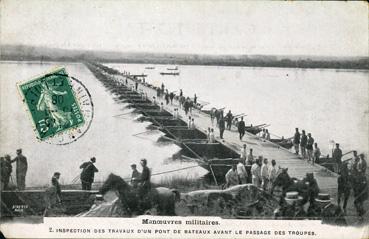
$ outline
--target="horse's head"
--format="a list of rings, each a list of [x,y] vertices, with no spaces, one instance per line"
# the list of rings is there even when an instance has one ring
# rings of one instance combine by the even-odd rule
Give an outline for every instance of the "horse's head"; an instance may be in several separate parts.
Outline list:
[[[291,179],[288,173],[288,168],[283,168],[279,167],[275,181],[274,180],[273,186],[277,186],[288,187],[291,181]]]
[[[119,192],[121,192],[129,189],[129,185],[125,182],[123,178],[114,174],[110,174],[100,189],[100,193],[103,194],[110,190],[115,190]]]

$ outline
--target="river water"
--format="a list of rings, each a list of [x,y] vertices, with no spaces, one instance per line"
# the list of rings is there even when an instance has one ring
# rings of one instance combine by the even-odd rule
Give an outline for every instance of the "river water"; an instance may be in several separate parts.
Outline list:
[[[14,157],[16,148],[22,148],[28,159],[29,168],[26,180],[28,186],[39,186],[48,184],[54,171],[61,172],[61,184],[69,184],[80,172],[79,165],[94,155],[97,159],[96,167],[100,170],[96,175],[96,181],[102,181],[111,172],[127,178],[130,174],[130,164],[134,163],[139,164],[140,158],[147,158],[153,174],[196,165],[191,162],[174,162],[169,158],[180,149],[174,144],[160,145],[156,141],[162,134],[158,131],[147,131],[148,122],[141,123],[134,120],[137,115],[129,114],[118,117],[112,117],[129,111],[124,104],[117,104],[111,95],[83,64],[73,63],[3,62],[0,65],[1,110],[0,119],[1,144],[0,155],[9,154]],[[196,93],[200,102],[210,102],[206,107],[226,107],[236,113],[247,113],[246,122],[255,124],[269,123],[272,134],[288,137],[292,135],[295,127],[311,132],[325,154],[329,152],[329,139],[341,143],[344,152],[353,149],[368,153],[368,71],[321,70],[311,69],[232,67],[197,66],[179,66],[180,76],[162,76],[158,73],[175,66],[155,65],[155,69],[144,69],[148,65],[132,64],[107,64],[121,71],[129,71],[133,74],[148,74],[147,81],[159,87],[163,82],[171,91],[183,90],[185,95],[192,97]],[[85,135],[72,144],[61,146],[48,144],[37,140],[32,128],[32,123],[16,89],[16,83],[28,80],[35,76],[59,66],[65,66],[68,73],[83,82],[91,93],[94,105],[94,117],[91,127]],[[173,177],[199,178],[207,172],[203,169],[199,167],[153,177],[153,182]]]
[[[331,141],[340,143],[343,153],[355,149],[361,152],[368,153],[368,137],[369,133],[368,118],[368,71],[358,70],[312,69],[284,68],[199,66],[184,65],[178,66],[180,72],[180,76],[162,76],[159,72],[170,72],[166,68],[171,68],[175,66],[161,65],[151,65],[156,69],[144,69],[149,65],[135,64],[106,64],[121,71],[127,71],[133,74],[148,74],[146,81],[160,87],[162,82],[171,91],[175,91],[178,95],[181,88],[185,95],[191,97],[196,93],[200,102],[209,103],[206,108],[214,107],[219,108],[226,107],[225,112],[231,109],[234,114],[247,113],[246,123],[256,125],[264,123],[271,124],[268,131],[277,136],[291,137],[294,133],[295,127],[305,129],[306,133],[311,132],[312,136],[319,145],[323,154],[331,153]]]
[[[100,170],[95,175],[95,181],[102,181],[111,173],[115,173],[123,177],[129,177],[131,172],[130,164],[136,163],[140,171],[139,160],[146,157],[153,174],[187,167],[196,166],[194,162],[186,162],[172,161],[170,157],[181,149],[173,144],[158,144],[157,140],[162,134],[159,130],[149,131],[145,128],[150,124],[146,122],[142,123],[134,120],[139,115],[129,114],[119,117],[113,116],[131,111],[122,104],[116,103],[111,95],[83,64],[73,63],[61,63],[7,62],[2,62],[0,66],[1,78],[0,84],[1,92],[1,111],[0,120],[1,144],[0,155],[9,154],[14,157],[17,148],[22,148],[24,154],[28,160],[28,170],[26,180],[27,186],[41,186],[49,184],[51,177],[55,171],[59,171],[61,175],[60,183],[69,185],[80,173],[79,166],[93,156],[97,158],[96,167]],[[64,146],[50,144],[38,141],[32,128],[32,123],[17,91],[16,83],[29,80],[58,66],[65,66],[68,74],[83,82],[91,94],[94,105],[94,117],[90,128],[85,135],[75,142]],[[208,172],[204,169],[197,167],[153,177],[153,181],[157,182],[175,177],[199,178]],[[15,180],[15,164],[13,164],[13,180]]]

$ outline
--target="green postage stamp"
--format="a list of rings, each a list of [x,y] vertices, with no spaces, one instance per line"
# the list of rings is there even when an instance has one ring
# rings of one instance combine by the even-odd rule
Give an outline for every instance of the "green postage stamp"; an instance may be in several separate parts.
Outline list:
[[[78,127],[84,124],[85,120],[71,84],[69,77],[64,68],[59,68],[47,74],[17,85],[23,97],[24,102],[28,108],[37,133],[40,140],[44,140],[67,130]]]

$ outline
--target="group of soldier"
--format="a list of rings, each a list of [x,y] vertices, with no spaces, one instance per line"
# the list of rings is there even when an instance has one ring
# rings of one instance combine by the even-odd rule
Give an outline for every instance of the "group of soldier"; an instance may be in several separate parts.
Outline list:
[[[253,151],[252,147],[249,149],[249,153],[247,153],[247,146],[245,143],[241,149],[241,155],[238,164],[233,164],[231,169],[226,173],[225,178],[226,183],[225,186],[228,187],[233,186],[239,184],[251,183],[258,187],[262,188],[264,190],[270,191],[272,187],[271,187],[276,177],[278,172],[278,168],[274,159],[271,160],[271,165],[269,165],[268,159],[261,156],[254,158]]]
[[[131,167],[132,171],[131,180],[131,184],[133,188],[136,192],[136,195],[139,201],[138,203],[138,207],[142,209],[143,208],[144,208],[143,204],[148,203],[147,200],[149,200],[149,193],[151,190],[151,172],[147,165],[147,160],[145,159],[141,159],[140,164],[142,168],[142,170],[140,173],[137,169],[137,165],[132,163]]]
[[[364,215],[365,211],[363,206],[363,202],[368,199],[368,185],[366,173],[367,165],[363,154],[358,155],[357,151],[353,151],[353,160],[350,164],[348,161],[341,163],[339,172],[337,197],[339,206],[341,203],[342,198],[343,200],[343,208],[346,212],[347,203],[351,194],[352,190],[354,194],[354,204],[357,212],[359,216]]]
[[[16,179],[17,189],[20,190],[24,190],[26,185],[26,177],[28,166],[27,159],[22,153],[22,149],[17,149],[16,152],[17,156],[13,159],[11,159],[10,155],[6,155],[0,159],[1,177],[1,190],[8,190],[10,189],[9,184],[10,182],[13,170],[12,163],[16,163]]]
[[[366,175],[365,176],[367,165],[363,154],[358,155],[356,151],[353,151],[353,160],[350,166],[348,162],[343,162],[340,167],[338,181],[337,201],[338,205],[336,205],[332,202],[332,198],[328,194],[320,193],[317,181],[314,177],[313,173],[307,173],[306,177],[302,180],[301,184],[307,194],[306,200],[297,192],[292,192],[276,193],[274,182],[282,169],[278,168],[274,159],[269,167],[268,160],[260,156],[255,158],[251,147],[248,155],[246,152],[247,147],[245,143],[241,150],[241,157],[238,164],[233,164],[231,169],[225,174],[225,187],[229,187],[240,184],[251,183],[257,187],[280,198],[280,206],[274,215],[278,218],[311,218],[324,217],[327,222],[338,224],[345,224],[345,219],[347,204],[352,190],[354,194],[354,206],[360,219],[365,213],[363,202],[368,199],[368,185]],[[304,205],[308,205],[307,209],[302,208]],[[343,205],[340,204],[343,199]]]

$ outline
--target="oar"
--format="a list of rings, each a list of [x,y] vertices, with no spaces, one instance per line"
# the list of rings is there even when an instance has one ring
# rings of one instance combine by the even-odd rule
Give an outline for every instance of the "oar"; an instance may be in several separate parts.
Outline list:
[[[206,105],[210,104],[210,102],[202,101],[198,101],[201,102],[202,105]]]
[[[251,126],[247,126],[245,127],[254,128],[260,127],[266,125],[268,124],[261,124],[259,125]]]
[[[201,106],[205,106],[211,104],[208,102],[205,102],[201,103]]]
[[[350,150],[352,151],[349,151],[343,154],[342,156],[344,156],[348,154],[353,152],[355,150]]]
[[[124,115],[130,114],[133,112],[128,112],[124,113],[112,116],[113,117],[118,117]]]
[[[131,135],[133,136],[138,136],[138,135],[146,133],[151,131],[152,130],[148,130],[135,134]]]
[[[269,133],[272,135],[278,138],[282,139],[283,138],[279,136],[272,133]]]
[[[271,126],[271,124],[266,124],[262,126],[259,127],[261,128],[265,128]]]
[[[248,116],[244,113],[240,114],[233,116],[233,118],[239,117],[242,116]]]

